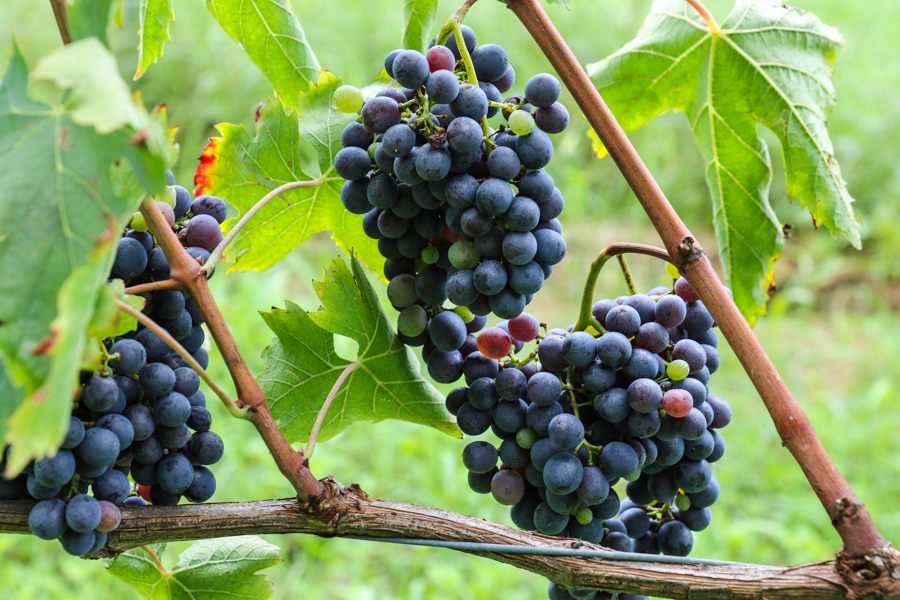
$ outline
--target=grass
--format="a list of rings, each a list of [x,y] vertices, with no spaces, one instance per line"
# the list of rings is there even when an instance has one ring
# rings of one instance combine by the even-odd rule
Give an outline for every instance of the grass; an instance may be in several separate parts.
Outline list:
[[[871,0],[864,8],[838,0],[796,1],[840,29],[849,43],[833,74],[839,102],[828,124],[836,152],[864,220],[862,231],[867,253],[854,253],[814,231],[807,215],[787,201],[780,157],[774,137],[767,134],[775,164],[771,198],[782,220],[796,225],[776,270],[781,291],[755,330],[844,475],[865,502],[888,539],[900,540],[900,513],[894,509],[900,488],[897,394],[900,386],[900,362],[896,361],[897,301],[889,286],[898,276],[900,178],[895,164],[900,145],[897,115],[900,71],[888,68],[884,57],[897,56],[900,5],[892,0]],[[715,470],[723,489],[711,529],[697,535],[694,556],[777,564],[829,559],[840,543],[798,467],[782,446],[763,406],[731,352],[726,350],[712,388],[733,404],[735,420],[724,432],[729,449]],[[543,599],[545,580],[497,563],[449,551],[290,535],[267,537],[281,547],[285,562],[269,571],[278,598],[494,598],[501,594]],[[175,170],[180,182],[190,181],[199,154],[217,122],[251,123],[256,104],[271,94],[271,86],[238,47],[217,26],[201,2],[178,2],[165,55],[136,85],[148,106],[166,102],[183,151]],[[393,421],[358,425],[318,447],[312,466],[317,476],[332,474],[346,484],[357,481],[371,495],[439,507],[509,524],[507,510],[469,491],[459,456],[464,444],[431,430]],[[532,306],[533,312],[563,326],[574,320],[584,272],[599,247],[613,241],[655,241],[633,197],[609,160],[597,162],[590,154],[584,121],[575,117],[569,131],[558,137],[552,171],[568,201],[563,220],[571,252]],[[361,11],[355,3],[296,0],[291,4],[322,64],[355,85],[366,81],[379,70],[382,57],[399,43],[403,16],[396,0],[370,0]],[[272,338],[256,313],[291,299],[312,310],[318,305],[309,282],[336,253],[327,235],[322,233],[270,272],[215,277],[212,286],[254,372],[261,371],[260,352]],[[22,536],[0,536],[0,599],[35,600],[90,598],[98,600],[138,598],[136,591],[102,572],[103,563],[66,557],[58,545]],[[683,116],[667,113],[630,137],[681,214],[709,249],[711,215],[702,162]],[[215,468],[219,501],[286,497],[292,494],[250,425],[230,418],[222,407],[211,401],[215,426],[226,440],[226,456]],[[650,4],[650,0],[599,4],[580,0],[571,12],[551,7],[550,14],[582,62],[593,62],[614,51],[634,35]],[[521,82],[550,66],[500,2],[479,2],[469,19],[479,35],[508,48]],[[49,3],[0,1],[0,40],[17,34],[31,63],[59,45]],[[124,76],[130,81],[136,54],[137,3],[126,2],[124,29],[109,32]],[[649,258],[637,257],[630,262],[643,288],[663,282],[665,275]],[[597,288],[615,296],[625,290],[612,263]],[[726,0],[707,2],[720,22],[732,4]],[[219,381],[229,381],[215,355],[210,370]],[[163,559],[170,565],[185,544],[174,544]],[[455,3],[443,1],[439,14],[450,15]],[[9,58],[9,43],[0,45],[0,63]],[[352,342],[338,346],[346,356],[354,352]],[[563,96],[574,116],[572,98]]]

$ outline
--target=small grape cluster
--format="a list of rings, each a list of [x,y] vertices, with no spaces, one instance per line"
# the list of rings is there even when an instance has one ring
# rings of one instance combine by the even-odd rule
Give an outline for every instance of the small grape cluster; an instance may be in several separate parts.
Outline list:
[[[592,307],[593,318],[607,331],[601,335],[573,329],[551,329],[542,335],[542,325],[529,312],[481,332],[476,339],[477,348],[466,355],[457,376],[465,376],[466,387],[457,387],[447,396],[446,405],[465,435],[481,435],[489,429],[501,440],[498,447],[486,441],[473,441],[462,451],[470,485],[475,492],[492,495],[501,504],[511,506],[511,518],[518,527],[550,535],[583,539],[618,551],[687,556],[693,547],[692,532],[704,530],[711,522],[711,507],[720,490],[711,466],[724,455],[725,442],[718,430],[731,422],[732,410],[723,398],[710,394],[709,379],[719,366],[718,338],[712,317],[686,280],[679,278],[672,289],[661,287],[639,294],[598,301]],[[572,598],[602,597],[607,592],[570,590]],[[567,597],[566,590],[551,582],[550,599]],[[515,357],[534,339],[538,347],[520,359]],[[624,500],[612,487],[621,480],[627,481]]]
[[[41,540],[59,539],[64,549],[72,555],[93,555],[105,546],[109,533],[118,527],[122,518],[118,505],[177,504],[182,496],[193,502],[206,502],[216,490],[216,479],[208,467],[223,457],[224,441],[211,430],[211,418],[197,373],[154,332],[139,325],[138,329],[103,342],[107,359],[98,373],[83,372],[82,384],[62,447],[52,456],[31,463],[20,477],[10,480],[0,479],[0,499],[32,498],[39,501],[29,515],[29,528]],[[208,363],[202,317],[189,296],[178,290],[160,290],[142,294],[148,300],[143,310],[186,348],[204,369]],[[135,284],[169,277],[168,262],[149,232],[129,229],[119,241],[111,275]],[[191,224],[212,218],[217,232],[228,208],[222,199],[205,195],[191,202],[190,193],[184,187],[172,186],[175,209],[163,202],[171,225],[180,225],[185,239],[201,258],[208,257],[211,237],[205,232],[199,241]]]
[[[385,59],[385,70],[403,89],[387,87],[366,102],[357,87],[343,86],[334,93],[337,107],[346,112],[360,111],[360,118],[343,129],[342,148],[335,157],[335,171],[346,180],[340,195],[347,210],[363,216],[363,229],[386,259],[384,274],[389,281],[388,298],[399,312],[398,329],[405,344],[421,347],[430,339],[443,351],[457,351],[466,339],[465,320],[493,313],[506,320],[518,316],[567,252],[558,218],[564,206],[564,198],[545,169],[553,154],[553,145],[547,134],[561,133],[569,123],[568,111],[558,100],[562,88],[553,75],[537,74],[527,82],[524,94],[501,98],[515,83],[515,72],[504,49],[496,44],[478,45],[471,27],[460,28],[479,83],[471,84],[455,36],[442,45],[432,44],[426,55],[413,50],[394,50]],[[487,121],[501,111],[508,124],[492,130]],[[445,300],[463,309],[455,312],[444,308]]]

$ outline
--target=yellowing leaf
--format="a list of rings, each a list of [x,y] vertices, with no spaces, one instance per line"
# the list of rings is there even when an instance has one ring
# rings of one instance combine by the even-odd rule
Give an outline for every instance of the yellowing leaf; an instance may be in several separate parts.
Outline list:
[[[243,127],[227,124],[218,127],[223,136],[212,139],[203,153],[196,177],[196,194],[220,195],[244,214],[274,188],[288,182],[316,179],[314,175],[305,173],[302,168],[301,139],[309,143],[316,152],[319,169],[326,183],[319,186],[289,190],[267,204],[243,229],[226,254],[226,258],[236,263],[229,270],[263,270],[272,267],[297,246],[317,232],[330,229],[337,244],[347,252],[354,252],[374,271],[381,273],[385,258],[377,251],[377,242],[367,237],[362,231],[362,217],[346,211],[340,199],[340,189],[344,182],[333,170],[333,157],[341,148],[341,131],[353,118],[336,110],[330,98],[342,81],[327,71],[322,71],[318,86],[300,97],[300,111],[286,109],[277,99],[266,103],[259,112],[255,137]]]

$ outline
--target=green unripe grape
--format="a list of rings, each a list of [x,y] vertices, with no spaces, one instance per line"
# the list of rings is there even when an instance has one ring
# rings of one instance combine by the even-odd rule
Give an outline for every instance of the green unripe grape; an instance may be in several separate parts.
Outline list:
[[[415,337],[421,334],[425,331],[428,321],[427,313],[421,305],[411,305],[403,309],[398,316],[398,330],[404,335],[410,337]]]
[[[582,525],[587,525],[593,518],[593,514],[589,507],[581,507],[576,511],[574,515],[577,521]]]
[[[456,242],[449,248],[448,255],[449,260],[452,266],[460,270],[473,269],[478,266],[481,260],[481,256],[473,242],[465,240],[461,240]]]
[[[530,449],[540,438],[536,432],[530,428],[527,427],[520,430],[516,435],[517,444],[524,449]]]
[[[422,251],[421,256],[422,260],[427,264],[435,264],[439,260],[440,254],[439,250],[433,246],[429,245]]]
[[[668,275],[673,279],[677,279],[681,276],[676,266],[670,263],[666,263],[666,270]]]
[[[409,274],[402,274],[393,278],[388,285],[387,290],[388,297],[392,305],[401,309],[409,306],[415,303],[418,299],[415,288],[416,282],[416,277]]]
[[[680,493],[676,498],[675,503],[676,507],[681,511],[685,511],[689,509],[691,505],[690,499],[684,494]]]
[[[688,364],[686,361],[678,359],[673,361],[667,365],[666,373],[670,380],[675,381],[680,381],[684,379],[689,375],[690,369]]]
[[[621,477],[623,479],[630,482],[636,481],[641,475],[641,471],[642,470],[638,469],[633,473],[629,475],[625,476]]]
[[[374,142],[368,147],[367,151],[370,157],[370,158],[374,159],[376,150],[380,144],[378,142]]]
[[[144,218],[141,212],[137,210],[133,215],[129,226],[135,231],[141,232],[145,232],[149,230]]]
[[[336,107],[342,112],[347,113],[355,113],[361,109],[365,101],[361,90],[354,86],[350,85],[343,85],[336,90],[334,94],[334,99]]]
[[[176,204],[176,192],[173,186],[166,186],[165,192],[156,197],[155,201],[164,203],[174,208]]]
[[[473,320],[475,316],[467,307],[463,306],[458,306],[453,309],[455,313],[461,317],[465,323],[469,323]]]
[[[534,118],[529,112],[522,110],[515,110],[510,115],[508,120],[509,128],[517,135],[526,135],[532,131],[535,125]]]

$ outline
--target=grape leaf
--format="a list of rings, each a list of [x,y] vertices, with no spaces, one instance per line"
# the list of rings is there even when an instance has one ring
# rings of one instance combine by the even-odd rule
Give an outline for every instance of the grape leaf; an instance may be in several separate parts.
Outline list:
[[[772,2],[739,0],[723,24],[711,30],[684,0],[656,0],[635,39],[606,59],[587,66],[592,79],[627,133],[669,109],[686,113],[702,154],[708,162],[707,179],[713,201],[714,223],[725,275],[739,307],[751,323],[764,312],[769,290],[774,284],[773,263],[785,247],[782,226],[769,200],[771,165],[767,144],[756,133],[760,124],[777,134],[785,157],[788,199],[796,200],[835,235],[844,235],[857,249],[861,245],[851,196],[845,186],[825,124],[835,102],[830,66],[843,45],[842,36],[811,13]],[[606,153],[597,143],[598,157]]]
[[[318,413],[330,390],[346,367],[352,363],[337,355],[334,344],[334,334],[354,339],[359,345],[356,370],[351,372],[340,388],[324,421],[318,440],[324,440],[334,436],[355,422],[397,419],[428,426],[457,437],[462,437],[445,407],[442,395],[421,376],[419,362],[411,349],[401,342],[358,261],[352,258],[352,273],[342,258],[338,257],[332,263],[323,281],[312,282],[324,309],[308,313],[294,303],[286,302],[286,308],[260,314],[278,338],[264,351],[265,370],[258,378],[279,426],[291,442],[307,440]]]
[[[110,19],[110,14],[113,0],[79,0],[68,3],[67,14],[69,26],[73,39],[78,40],[90,37],[97,37],[105,46],[109,47],[107,36],[107,29]]]
[[[9,418],[25,397],[24,389],[15,386],[8,375],[2,360],[0,360],[0,400],[0,436],[0,441],[6,436],[7,422]]]
[[[139,10],[140,30],[139,28],[138,63],[134,77],[134,81],[140,78],[146,70],[162,56],[164,43],[170,40],[169,31],[169,24],[175,18],[172,0],[141,0]]]
[[[317,85],[320,68],[318,61],[307,41],[303,29],[291,9],[288,0],[207,0],[207,7],[228,35],[240,45],[272,84],[288,107],[294,108],[298,107],[298,93],[307,93]]]
[[[267,204],[244,228],[226,253],[226,259],[235,261],[228,271],[264,270],[273,266],[297,246],[317,232],[330,229],[337,244],[346,251],[357,253],[370,269],[380,273],[386,259],[378,252],[377,242],[368,238],[362,231],[362,217],[346,211],[340,199],[340,191],[343,181],[333,170],[333,157],[341,148],[340,133],[352,117],[337,111],[330,97],[342,81],[327,71],[321,71],[318,86],[312,88],[309,94],[300,94],[300,110],[287,110],[277,99],[268,101],[258,112],[255,137],[242,126],[223,124],[218,126],[221,136],[212,139],[202,155],[196,176],[196,194],[211,194],[224,197],[243,214],[274,188],[288,182],[315,179],[302,170],[301,137],[312,145],[318,158],[318,166],[326,182],[321,186],[289,190]],[[236,220],[225,225],[231,228]]]
[[[50,367],[46,379],[38,390],[26,398],[8,420],[8,429],[3,444],[12,446],[7,467],[10,474],[18,472],[32,459],[55,453],[67,430],[74,391],[82,368],[92,370],[99,367],[99,348],[90,336],[94,329],[105,330],[113,327],[117,311],[99,311],[98,307],[107,301],[105,297],[114,293],[105,284],[111,268],[119,230],[110,228],[89,262],[76,268],[65,281],[58,295],[58,314],[50,326],[50,335],[39,354],[50,358]]]
[[[55,450],[65,433],[64,417],[78,382],[77,372],[96,307],[98,291],[104,287],[115,248],[114,240],[136,208],[146,187],[155,192],[164,187],[164,170],[174,151],[161,111],[149,116],[128,92],[109,51],[95,38],[72,43],[39,61],[31,75],[18,47],[0,84],[0,272],[10,275],[0,278],[0,347],[7,376],[27,395],[13,416],[3,442],[17,441],[9,469],[19,469],[27,459]],[[29,88],[41,98],[59,97],[70,91],[62,105],[48,104],[28,95]]]
[[[166,570],[160,560],[163,548],[156,545],[150,547],[152,554],[141,548],[134,548],[123,553],[106,565],[110,573],[135,589],[147,600],[217,600],[237,597],[254,600],[267,600],[273,596],[272,584],[259,571],[283,562],[277,547],[256,536],[241,536],[230,538],[204,540],[194,543],[179,556],[179,561],[172,570]]]
[[[430,39],[430,33],[433,26],[438,5],[437,0],[404,0],[404,12],[405,24],[402,39],[404,48],[415,50],[424,53],[427,49]]]

